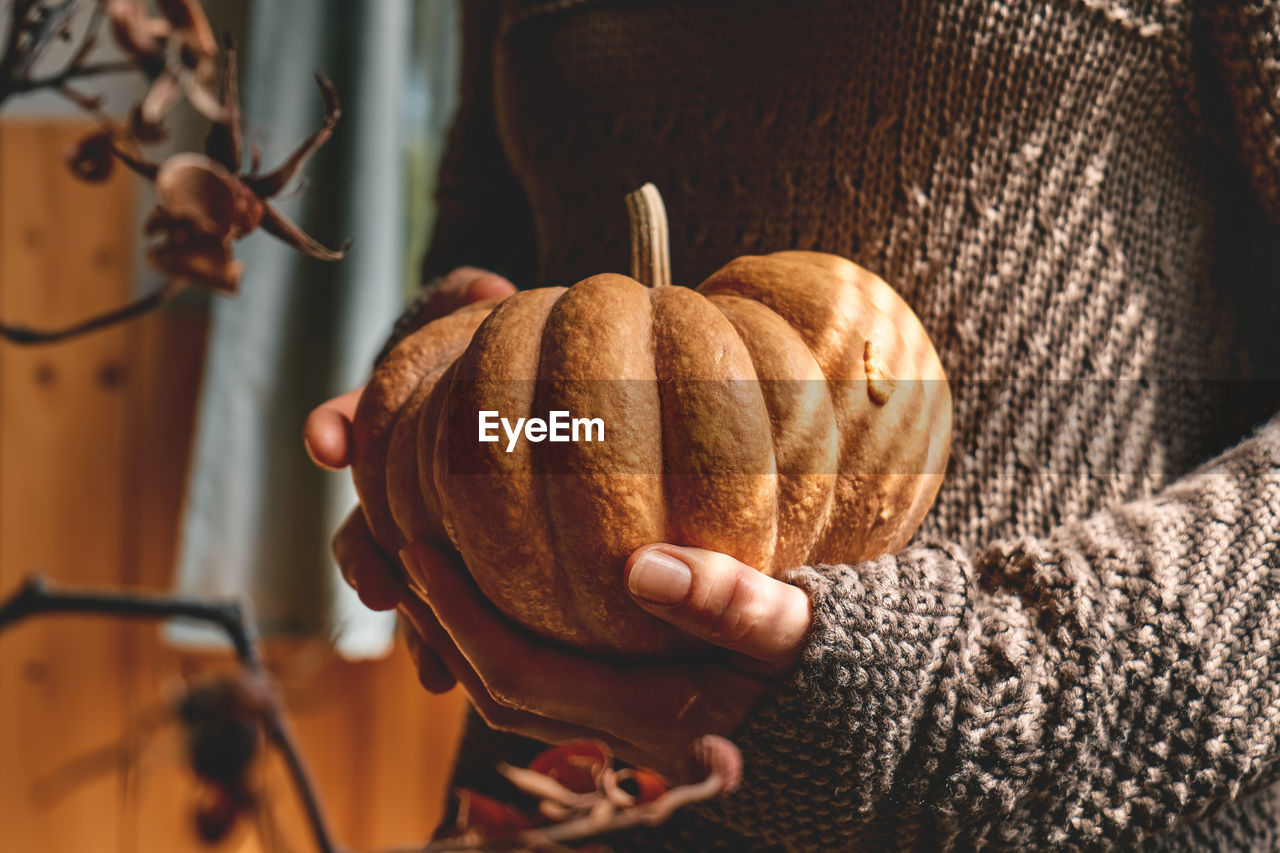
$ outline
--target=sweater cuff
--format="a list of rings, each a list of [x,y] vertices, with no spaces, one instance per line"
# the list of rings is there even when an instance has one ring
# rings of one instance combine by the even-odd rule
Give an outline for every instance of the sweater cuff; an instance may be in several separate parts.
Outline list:
[[[425,325],[424,318],[428,306],[432,298],[444,282],[444,276],[438,276],[428,280],[421,285],[416,295],[396,321],[390,336],[379,351],[374,363],[375,367],[406,337]]]
[[[809,592],[815,619],[797,668],[733,737],[744,755],[744,780],[737,793],[707,806],[711,818],[752,836],[802,850],[835,850],[877,834],[870,824],[880,799],[890,792],[903,761],[924,761],[945,750],[950,697],[938,686],[966,610],[970,564],[960,549],[946,544],[926,544],[856,566],[817,566],[794,570],[787,579]]]

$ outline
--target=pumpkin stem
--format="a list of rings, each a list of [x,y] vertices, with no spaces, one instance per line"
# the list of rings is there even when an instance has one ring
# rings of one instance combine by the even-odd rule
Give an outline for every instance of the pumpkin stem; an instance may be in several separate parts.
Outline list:
[[[668,224],[665,208],[660,193],[652,183],[648,183],[625,196],[630,224],[631,256],[631,274],[634,279],[647,286],[654,288],[671,285]]]

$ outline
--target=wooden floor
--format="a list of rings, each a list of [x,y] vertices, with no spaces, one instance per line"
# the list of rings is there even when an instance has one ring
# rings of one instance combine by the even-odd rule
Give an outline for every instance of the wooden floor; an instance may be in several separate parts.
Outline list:
[[[36,569],[60,583],[118,585],[163,590],[169,587],[205,337],[204,312],[178,308],[64,345],[22,349],[0,342],[0,595],[5,595]],[[0,634],[0,853],[99,853],[200,850],[191,819],[200,791],[184,764],[181,734],[171,726],[147,732],[140,722],[169,704],[181,684],[227,664],[166,648],[155,624],[128,625],[79,617],[30,622]],[[340,843],[361,850],[424,841],[437,819],[463,702],[460,694],[432,698],[419,689],[402,648],[388,660],[370,664],[344,664],[316,645],[272,650],[279,680]],[[0,318],[57,325],[128,299],[136,235],[133,178],[119,174],[105,186],[87,187],[68,176],[62,157],[85,127],[79,123],[22,120],[0,123]],[[261,768],[261,797],[277,826],[265,834],[246,820],[219,850],[311,850],[280,768],[268,762]]]

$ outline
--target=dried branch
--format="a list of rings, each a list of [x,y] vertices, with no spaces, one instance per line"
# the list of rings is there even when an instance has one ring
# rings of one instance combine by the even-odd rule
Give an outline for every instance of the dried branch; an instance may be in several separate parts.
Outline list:
[[[320,260],[335,261],[343,258],[349,245],[328,249],[268,203],[288,185],[315,152],[328,141],[342,113],[336,89],[323,75],[315,75],[325,106],[322,124],[269,174],[258,174],[259,154],[254,148],[248,172],[241,171],[243,141],[235,48],[228,37],[221,52],[199,0],[164,0],[156,17],[145,0],[95,0],[92,17],[70,60],[56,73],[36,77],[30,72],[54,37],[71,38],[70,24],[81,0],[11,0],[9,29],[0,63],[0,105],[10,94],[41,89],[53,90],[99,121],[101,127],[82,140],[68,160],[74,175],[90,183],[108,180],[117,162],[156,184],[156,208],[146,223],[146,234],[157,240],[147,251],[147,262],[169,280],[163,287],[133,302],[60,329],[44,330],[13,322],[0,322],[0,340],[21,345],[39,345],[63,341],[126,321],[156,309],[190,286],[232,295],[238,290],[244,269],[233,253],[233,244],[259,228],[298,251]],[[166,136],[163,118],[183,97],[212,123],[203,154],[178,153],[159,163],[148,160],[140,145]],[[99,74],[132,70],[145,74],[151,87],[124,121],[101,114],[101,98],[75,89],[71,82]],[[119,48],[129,57],[125,62],[93,63],[89,60],[105,19]]]
[[[30,11],[35,5],[34,0],[11,0],[9,21],[6,33],[6,40],[4,52],[0,57],[0,71],[4,72],[0,80],[8,79],[11,75],[13,66],[17,64],[20,58],[19,45],[25,30],[26,20]]]
[[[23,325],[11,325],[0,322],[0,338],[21,345],[49,344],[63,341],[123,322],[129,319],[142,315],[158,308],[186,289],[186,282],[179,280],[167,283],[155,291],[128,304],[60,329],[38,329]]]
[[[28,32],[30,12],[36,7],[35,0],[11,0],[4,51],[0,56],[0,105],[12,94],[14,83],[22,78],[18,68],[27,64],[24,38]]]
[[[35,7],[38,14],[29,22],[26,45],[21,60],[15,69],[20,74],[25,75],[30,73],[45,51],[58,35],[67,31],[79,0],[65,0],[61,3],[53,6],[38,3]]]
[[[32,576],[16,592],[0,606],[0,632],[25,619],[36,615],[107,614],[128,617],[159,618],[188,618],[211,623],[223,630],[231,641],[237,657],[249,669],[261,669],[261,662],[252,625],[245,618],[240,604],[233,602],[217,602],[133,593],[108,592],[93,590],[53,590],[41,576]]]
[[[74,80],[111,74],[137,72],[142,71],[135,62],[128,60],[107,61],[92,63],[88,61],[91,53],[97,42],[97,38],[105,13],[103,3],[94,3],[92,15],[79,45],[70,59],[59,72],[41,77],[20,77],[10,80],[7,94],[18,94],[43,89],[58,90],[61,94],[66,84]],[[69,2],[66,6],[64,26],[68,25],[70,16],[74,11]]]
[[[8,28],[3,52],[0,56],[0,105],[11,96],[46,89],[61,93],[65,85],[74,80],[110,74],[142,71],[133,61],[89,62],[105,13],[101,2],[93,2],[93,11],[80,42],[71,57],[58,72],[36,76],[35,71],[49,46],[60,37],[69,37],[71,23],[79,9],[81,0],[70,0],[54,5],[36,0],[13,0],[9,7]]]
[[[537,758],[529,769],[500,765],[499,770],[519,789],[543,800],[543,813],[557,815],[558,823],[530,828],[530,822],[509,808],[474,794],[476,811],[501,812],[496,818],[508,834],[487,838],[476,834],[483,817],[463,835],[386,853],[446,853],[565,849],[563,845],[638,826],[658,826],[680,808],[717,797],[736,788],[741,781],[742,757],[735,745],[721,737],[707,734],[693,744],[687,766],[692,783],[670,788],[657,774],[641,769],[614,771],[607,748],[594,742],[580,742],[552,748]],[[219,710],[228,706],[246,708],[266,739],[280,752],[306,813],[313,838],[319,853],[336,853],[316,791],[275,695],[275,689],[264,667],[254,626],[239,603],[113,591],[52,589],[39,577],[32,577],[0,606],[0,632],[31,616],[96,614],[149,619],[187,618],[214,624],[227,635],[244,670],[244,679],[218,682],[191,689],[182,703],[182,716],[190,723],[220,721]],[[623,790],[618,783],[626,778],[639,783],[635,794]],[[211,822],[209,829],[218,829],[224,825]]]
[[[138,72],[137,67],[130,62],[123,60],[68,66],[58,73],[44,77],[15,81],[8,90],[10,94],[24,93],[40,89],[61,89],[65,84],[78,79],[118,73]]]
[[[255,630],[240,604],[233,601],[216,601],[113,591],[51,589],[39,576],[28,579],[18,591],[0,605],[0,632],[26,618],[39,615],[101,614],[129,618],[169,619],[187,618],[214,624],[227,635],[242,666],[268,684]],[[283,757],[298,795],[303,804],[317,849],[322,853],[336,853],[316,791],[289,727],[277,705],[272,701],[262,719],[264,734]]]

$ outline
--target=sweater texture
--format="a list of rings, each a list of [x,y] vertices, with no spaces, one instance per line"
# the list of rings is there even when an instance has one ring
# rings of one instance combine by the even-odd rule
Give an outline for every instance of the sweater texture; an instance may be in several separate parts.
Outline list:
[[[759,0],[466,0],[462,100],[438,186],[440,213],[425,271],[434,276],[466,263],[502,272],[522,286],[561,284],[629,267],[624,194],[650,180],[665,194],[676,282],[692,285],[735,256],[798,248],[842,254],[887,279],[922,318],[954,385],[954,433],[949,474],[917,540],[903,552],[858,565],[800,567],[789,578],[810,592],[816,619],[800,663],[735,736],[746,757],[746,781],[736,795],[677,815],[666,826],[607,839],[614,850],[745,850],[1132,849],[1218,851],[1279,850],[1280,846],[1280,431],[1280,286],[1262,250],[1280,217],[1280,0],[889,0],[778,2]],[[537,748],[472,721],[459,762],[458,783],[493,791],[497,759],[518,761]]]

